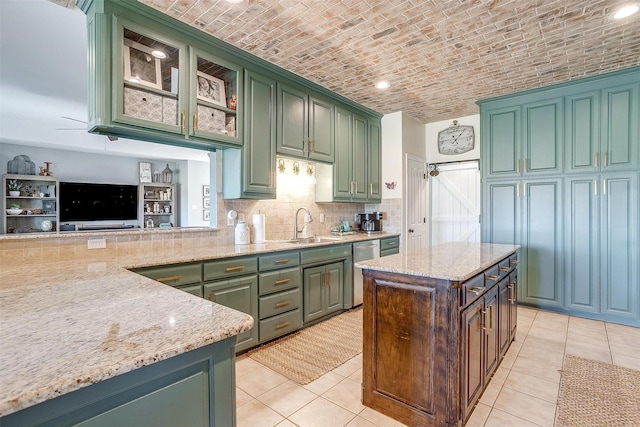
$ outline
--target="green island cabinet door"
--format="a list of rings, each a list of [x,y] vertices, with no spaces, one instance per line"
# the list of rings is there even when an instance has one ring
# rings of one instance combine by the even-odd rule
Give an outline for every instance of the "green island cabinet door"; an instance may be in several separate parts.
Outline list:
[[[241,351],[258,345],[258,279],[256,275],[249,276],[207,283],[203,285],[204,293],[204,297],[214,302],[234,309],[250,315],[254,318],[254,327],[248,331],[241,333],[237,337],[236,351]]]
[[[350,201],[352,194],[352,187],[353,149],[352,151],[353,130],[352,119],[353,113],[349,110],[340,107],[336,107],[336,120],[335,155],[333,171],[334,175],[334,190],[334,200]]]

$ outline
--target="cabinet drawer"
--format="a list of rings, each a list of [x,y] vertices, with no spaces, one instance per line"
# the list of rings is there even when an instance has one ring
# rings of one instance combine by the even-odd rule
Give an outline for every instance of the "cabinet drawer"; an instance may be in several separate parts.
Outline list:
[[[265,273],[259,274],[259,295],[265,295],[284,290],[301,286],[301,276],[300,269],[298,267]]]
[[[265,319],[269,317],[299,308],[301,304],[301,293],[299,288],[259,298],[259,319]]]
[[[485,285],[485,274],[481,273],[464,283],[462,287],[462,306],[464,307],[470,304],[477,299],[482,296],[486,289],[489,289]]]
[[[167,266],[142,268],[133,270],[136,273],[171,286],[178,286],[202,282],[202,275],[201,264],[196,263],[194,264],[180,264]]]
[[[514,267],[510,264],[510,262],[509,258],[505,258],[505,259],[499,262],[499,270],[500,276],[501,278],[506,276]]]
[[[260,342],[264,342],[296,330],[302,328],[302,316],[300,308],[295,310],[269,318],[268,319],[259,321],[259,328]]]
[[[176,289],[180,290],[191,294],[202,298],[203,296],[203,288],[201,284],[197,284],[195,285],[191,285],[181,286]]]
[[[501,278],[505,276],[506,273],[501,272],[498,264],[497,264],[484,271],[484,276],[485,280],[484,284],[487,289],[499,282]]]
[[[397,237],[385,238],[381,239],[380,242],[380,247],[381,253],[386,250],[395,249],[396,251],[399,250],[399,236],[395,236]]]
[[[309,263],[326,261],[336,259],[351,257],[351,243],[346,245],[339,245],[306,250],[301,252],[300,256],[302,264],[309,264]]]
[[[509,262],[512,269],[514,269],[518,266],[517,265],[519,262],[517,253],[515,253],[509,257]]]
[[[399,252],[399,248],[390,248],[392,249],[380,250],[380,256],[383,257],[391,255],[398,254]]]
[[[272,270],[286,267],[290,267],[299,265],[300,261],[299,252],[286,252],[263,256],[259,256],[259,271],[265,271]]]
[[[257,272],[257,257],[239,257],[237,258],[232,258],[218,261],[206,262],[204,265],[204,273],[203,271],[204,280],[209,280],[242,275]]]

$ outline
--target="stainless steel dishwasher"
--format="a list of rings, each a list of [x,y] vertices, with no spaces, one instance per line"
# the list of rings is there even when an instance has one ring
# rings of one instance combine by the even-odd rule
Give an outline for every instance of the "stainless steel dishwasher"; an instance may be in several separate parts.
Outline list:
[[[353,243],[353,263],[368,260],[380,257],[380,242],[380,239],[370,240]],[[354,307],[363,303],[363,282],[362,269],[358,268],[354,266],[353,271],[353,305]]]

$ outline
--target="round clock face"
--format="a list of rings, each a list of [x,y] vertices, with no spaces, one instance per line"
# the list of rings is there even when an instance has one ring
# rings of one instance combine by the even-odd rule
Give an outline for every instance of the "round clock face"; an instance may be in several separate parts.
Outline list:
[[[438,153],[450,155],[466,153],[473,150],[475,138],[473,126],[453,126],[439,132],[438,137]]]

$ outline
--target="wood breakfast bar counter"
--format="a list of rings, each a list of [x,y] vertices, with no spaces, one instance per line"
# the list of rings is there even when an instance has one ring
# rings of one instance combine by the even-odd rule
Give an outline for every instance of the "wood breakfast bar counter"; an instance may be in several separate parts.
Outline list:
[[[479,243],[447,243],[420,250],[357,263],[363,270],[364,279],[363,380],[362,403],[410,426],[461,426],[466,422],[484,389],[515,337],[516,328],[517,246]]]

